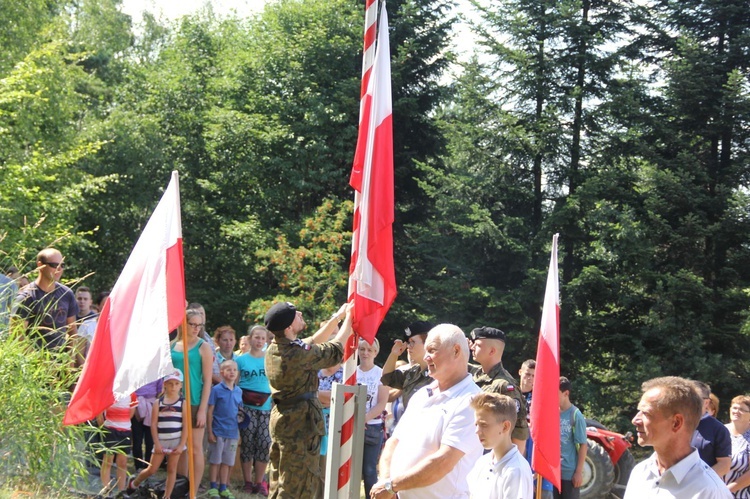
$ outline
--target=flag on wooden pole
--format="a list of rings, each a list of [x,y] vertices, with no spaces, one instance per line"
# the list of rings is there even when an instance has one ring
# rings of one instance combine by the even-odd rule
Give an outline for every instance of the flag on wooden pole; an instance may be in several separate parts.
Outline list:
[[[102,309],[89,353],[63,420],[66,425],[77,424],[94,418],[117,400],[128,396],[137,389],[174,371],[169,346],[169,332],[182,324],[185,311],[185,293],[181,225],[179,182],[177,172],[173,172],[170,183],[143,231]]]
[[[560,325],[559,318],[559,292],[557,254],[557,245],[558,235],[554,234],[553,238],[549,270],[547,280],[536,360],[536,367],[530,420],[531,424],[530,430],[534,445],[532,455],[532,468],[560,490],[561,486],[561,465],[559,391],[560,363],[559,346]]]

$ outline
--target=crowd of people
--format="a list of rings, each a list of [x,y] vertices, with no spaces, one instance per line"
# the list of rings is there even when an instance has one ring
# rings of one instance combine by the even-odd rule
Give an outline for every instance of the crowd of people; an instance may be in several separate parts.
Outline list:
[[[194,477],[202,480],[208,459],[207,497],[234,498],[228,479],[239,454],[245,492],[280,498],[323,497],[332,386],[342,382],[344,345],[352,334],[352,305],[344,304],[311,335],[301,338],[308,324],[292,303],[280,302],[268,308],[263,325],[254,325],[240,339],[232,326],[222,325],[209,337],[205,308],[196,302],[186,305],[186,327],[175,330],[170,352],[175,371],[118,401],[92,422],[102,428],[104,454],[100,461],[101,482],[110,484],[112,465],[116,466],[115,488],[134,491],[166,461],[167,477],[164,497],[169,499],[178,474],[187,475],[190,460]],[[533,450],[528,418],[533,401],[535,362],[531,358],[522,363],[518,381],[502,366],[506,337],[500,329],[486,326],[473,329],[468,336],[456,325],[414,321],[394,343],[382,367],[375,363],[381,344],[359,340],[357,378],[367,392],[361,476],[366,496],[371,499],[492,498],[531,498],[535,489],[530,461]],[[645,382],[634,424],[640,445],[653,447],[654,453],[633,470],[625,494],[626,499],[656,497],[750,499],[750,397],[742,395],[732,398],[728,425],[716,420],[719,402],[706,383],[677,377],[661,377]],[[19,287],[18,275],[0,282],[0,304],[31,333],[39,348],[58,349],[70,347],[82,360],[96,328],[97,309],[107,294],[94,298],[90,289],[81,285],[74,291],[59,282],[65,267],[61,252],[48,247],[37,254],[37,279]],[[579,498],[587,447],[585,416],[571,401],[572,382],[565,377],[559,379],[561,482],[559,490],[544,479],[543,497]],[[138,475],[127,480],[128,453],[132,455]],[[190,441],[185,427],[189,417],[192,430]]]

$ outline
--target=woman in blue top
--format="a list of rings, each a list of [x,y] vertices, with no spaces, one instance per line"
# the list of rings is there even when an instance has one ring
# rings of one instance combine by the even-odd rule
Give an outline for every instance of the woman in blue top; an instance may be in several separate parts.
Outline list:
[[[204,326],[201,312],[189,308],[186,312],[187,320],[187,332],[186,336],[188,355],[190,392],[191,416],[193,426],[191,447],[193,454],[193,469],[198,485],[203,475],[205,463],[203,449],[203,443],[206,424],[207,409],[212,383],[213,352],[210,346],[200,338]],[[173,365],[185,375],[182,332],[180,328],[176,339],[171,346],[171,353]],[[187,475],[187,457],[181,457],[178,467],[181,474]]]

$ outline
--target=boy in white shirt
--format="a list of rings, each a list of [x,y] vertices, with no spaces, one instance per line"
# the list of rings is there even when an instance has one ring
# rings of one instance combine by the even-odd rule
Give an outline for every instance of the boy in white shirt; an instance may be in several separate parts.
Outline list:
[[[483,392],[472,397],[471,406],[475,413],[476,433],[483,447],[492,451],[478,459],[467,477],[471,499],[533,499],[533,482],[531,469],[528,463],[511,440],[511,433],[516,424],[517,412],[516,402],[506,395]]]

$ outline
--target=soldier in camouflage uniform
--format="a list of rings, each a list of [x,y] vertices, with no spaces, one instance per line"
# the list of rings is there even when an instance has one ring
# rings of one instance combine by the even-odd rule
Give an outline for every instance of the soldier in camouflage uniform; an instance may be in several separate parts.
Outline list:
[[[526,402],[514,378],[502,365],[502,357],[504,350],[506,337],[504,332],[496,328],[484,326],[473,330],[470,337],[471,341],[471,349],[474,359],[480,366],[470,366],[474,381],[483,391],[508,395],[516,401],[518,417],[512,435],[513,442],[519,449],[522,455],[525,453],[526,441],[529,437]]]
[[[406,343],[400,340],[396,340],[388,357],[383,367],[381,382],[388,387],[402,390],[402,396],[404,407],[408,406],[409,400],[414,393],[422,387],[430,384],[433,380],[429,375],[424,357],[424,343],[428,332],[435,326],[431,323],[426,321],[416,321],[409,325],[404,332]],[[404,370],[395,369],[396,362],[404,350],[408,351],[410,367]]]
[[[317,396],[318,384],[318,370],[338,364],[342,361],[344,344],[352,332],[349,308],[345,305],[311,337],[303,340],[296,338],[306,325],[301,313],[291,303],[283,302],[272,305],[265,317],[265,325],[274,335],[274,339],[267,349],[265,367],[274,403],[270,418],[271,445],[269,475],[270,488],[269,498],[307,499],[316,497],[323,477],[319,464],[319,457],[321,438],[324,434],[324,423],[321,406]],[[346,318],[340,330],[331,341],[326,341],[335,330],[345,314]]]

